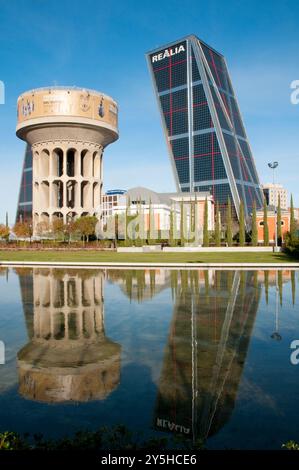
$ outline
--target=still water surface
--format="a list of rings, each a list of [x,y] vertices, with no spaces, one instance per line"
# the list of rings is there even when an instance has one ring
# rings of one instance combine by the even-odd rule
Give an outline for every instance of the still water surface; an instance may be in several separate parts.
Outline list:
[[[0,272],[0,340],[4,341],[6,349],[6,364],[0,366],[0,429],[43,434],[48,437],[69,435],[81,428],[95,429],[104,425],[124,424],[129,428],[145,436],[182,434],[189,439],[204,438],[208,448],[278,448],[289,439],[299,440],[299,366],[291,363],[291,342],[299,338],[298,271],[283,271],[151,270],[115,270],[3,268]]]

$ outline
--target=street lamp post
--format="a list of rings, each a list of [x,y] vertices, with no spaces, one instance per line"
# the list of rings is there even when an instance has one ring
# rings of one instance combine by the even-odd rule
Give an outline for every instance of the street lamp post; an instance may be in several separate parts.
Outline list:
[[[277,246],[278,248],[277,241],[277,217],[276,198],[276,190],[274,193],[274,205],[275,223],[275,239],[274,244],[275,242],[274,251],[277,251]],[[272,162],[268,163],[268,167],[272,169],[273,171],[273,190],[275,190],[275,170],[278,166],[278,162],[274,161],[276,162]]]

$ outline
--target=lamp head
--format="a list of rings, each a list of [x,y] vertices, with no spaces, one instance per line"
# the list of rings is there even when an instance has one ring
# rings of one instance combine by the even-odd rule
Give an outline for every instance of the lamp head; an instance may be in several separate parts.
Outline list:
[[[268,163],[268,166],[272,169],[274,169],[278,167],[278,162],[275,161],[275,162]]]

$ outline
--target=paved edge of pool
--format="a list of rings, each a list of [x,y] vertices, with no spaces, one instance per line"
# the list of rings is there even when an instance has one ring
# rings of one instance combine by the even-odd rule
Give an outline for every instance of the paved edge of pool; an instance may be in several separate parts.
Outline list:
[[[21,266],[34,267],[58,267],[97,268],[149,268],[195,268],[260,268],[258,269],[267,268],[276,268],[295,269],[293,270],[299,269],[299,263],[223,263],[179,263],[175,262],[171,263],[145,262],[147,263],[111,262],[53,262],[47,261],[43,262],[15,261],[0,261],[0,266],[13,266],[17,267]]]

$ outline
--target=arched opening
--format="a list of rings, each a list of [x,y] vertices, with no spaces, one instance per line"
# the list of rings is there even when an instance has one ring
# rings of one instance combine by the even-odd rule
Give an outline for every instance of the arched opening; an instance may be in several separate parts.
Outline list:
[[[66,162],[67,170],[67,176],[72,177],[76,176],[75,175],[75,154],[76,150],[72,148],[70,149],[68,149],[67,152],[66,158],[67,158]]]
[[[82,279],[82,283],[81,287],[82,299],[81,299],[83,307],[87,307],[91,305],[91,296],[90,287],[92,287],[92,285],[90,285],[90,279]]]
[[[52,222],[55,222],[57,220],[61,220],[63,219],[63,215],[62,213],[57,211],[58,212],[54,212],[52,216]]]
[[[63,174],[63,150],[60,148],[55,148],[53,151],[52,156],[53,154],[53,176],[57,177],[61,177]]]
[[[75,220],[77,216],[77,213],[72,211],[70,213],[69,211],[66,217],[67,223],[71,222]]]
[[[76,286],[76,282],[75,278],[70,278],[67,282],[67,303],[68,307],[76,307],[78,306],[77,297]],[[75,315],[73,319],[76,320],[76,315],[74,312],[74,316]],[[75,327],[76,323],[77,322],[74,322],[73,327]],[[69,318],[70,320],[70,315],[73,315],[71,314],[73,313],[69,314]]]
[[[49,225],[49,214],[47,212],[43,212],[40,217],[40,222],[45,223],[47,225]]]
[[[78,331],[78,327],[77,314],[76,312],[71,312],[68,316],[68,334],[69,339],[75,340],[75,339],[79,338],[80,331]],[[68,290],[68,305],[71,306],[77,306],[75,296],[74,298],[75,293],[74,291],[75,287],[75,283],[74,279],[69,281]]]
[[[64,307],[65,302],[64,295],[64,280],[62,279],[57,279],[54,286],[53,293],[54,298],[53,302],[53,306],[56,308],[60,308]]]
[[[55,207],[62,208],[63,206],[63,182],[61,181],[54,181],[53,184],[53,206]]]
[[[65,318],[63,312],[58,312],[60,313],[55,313],[53,316],[53,321],[54,337],[56,340],[60,340],[64,338],[65,336]]]
[[[76,186],[77,183],[74,181],[68,181],[66,184],[66,203],[67,207],[72,208],[76,207],[75,206],[75,202]]]

